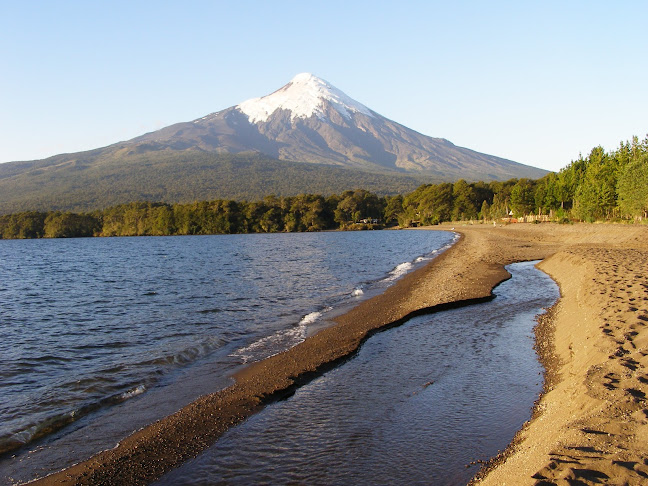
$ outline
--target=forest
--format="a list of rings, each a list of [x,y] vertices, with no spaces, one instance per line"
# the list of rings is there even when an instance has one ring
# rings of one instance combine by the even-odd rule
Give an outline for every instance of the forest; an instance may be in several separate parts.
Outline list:
[[[631,141],[621,143],[618,149],[606,152],[600,145],[559,171],[537,180],[513,179],[503,182],[469,182],[462,180],[452,183],[426,184],[405,195],[379,196],[364,189],[349,190],[337,195],[326,196],[311,194],[278,197],[270,195],[259,201],[212,200],[181,204],[134,202],[85,213],[28,211],[0,216],[0,239],[108,236],[181,235],[318,231],[337,229],[375,229],[391,226],[405,227],[437,224],[449,221],[523,221],[592,222],[599,221],[648,222],[648,137],[641,141],[636,136]]]
[[[225,153],[206,153],[195,150],[132,154],[64,154],[41,161],[5,164],[0,164],[0,214],[16,213],[28,210],[39,211],[87,212],[136,201],[163,202],[172,204],[219,199],[257,201],[270,194],[281,196],[295,196],[302,193],[330,195],[359,187],[381,195],[405,194],[425,183],[440,182],[445,179],[427,175],[390,172],[373,172],[330,165],[283,161],[254,153],[229,154]]]

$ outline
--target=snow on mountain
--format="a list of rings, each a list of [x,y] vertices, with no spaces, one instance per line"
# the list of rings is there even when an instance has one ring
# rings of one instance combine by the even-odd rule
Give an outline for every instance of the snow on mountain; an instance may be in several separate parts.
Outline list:
[[[350,118],[350,113],[361,113],[370,117],[374,116],[370,109],[354,100],[324,80],[309,73],[302,73],[294,77],[288,84],[269,95],[248,100],[236,106],[237,109],[246,115],[251,123],[266,122],[273,113],[280,109],[291,111],[290,118],[292,122],[297,118],[309,118],[314,115],[321,119],[325,118],[323,109],[325,102],[329,102],[344,118]]]
[[[274,93],[229,107],[192,121],[180,122],[126,141],[84,152],[55,156],[45,160],[0,164],[0,213],[11,209],[43,208],[44,204],[56,209],[69,200],[88,208],[96,208],[98,197],[107,205],[156,197],[184,201],[200,198],[239,198],[246,194],[290,193],[311,192],[313,187],[344,187],[351,189],[371,184],[387,175],[399,184],[412,184],[399,176],[410,174],[424,177],[427,182],[466,180],[505,180],[524,177],[535,179],[545,175],[546,171],[458,146],[445,139],[427,136],[386,118],[355,101],[327,82],[310,74],[300,74]],[[329,166],[325,168],[311,167],[299,171],[295,163]],[[279,161],[288,161],[284,172]],[[333,172],[332,165],[346,170]]]
[[[514,177],[538,178],[544,176],[544,171],[516,163],[508,160],[456,146],[447,140],[424,135],[386,118],[351,98],[326,81],[307,72],[296,76],[287,84],[269,95],[249,100],[190,122],[179,123],[125,142],[127,153],[142,153],[163,150],[200,150],[206,152],[232,153],[255,152],[280,160],[337,166],[372,171],[408,172],[429,175],[437,180],[455,180],[462,178],[473,180],[505,180]]]

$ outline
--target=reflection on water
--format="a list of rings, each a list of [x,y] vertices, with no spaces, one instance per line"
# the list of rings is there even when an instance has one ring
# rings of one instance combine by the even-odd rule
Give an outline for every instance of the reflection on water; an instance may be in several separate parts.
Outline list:
[[[509,266],[513,278],[496,288],[497,298],[492,302],[413,319],[403,326],[376,335],[365,344],[355,358],[301,388],[289,399],[272,405],[224,435],[211,449],[164,477],[159,485],[235,484],[465,484],[477,471],[477,466],[467,467],[471,462],[490,458],[509,443],[515,433],[528,418],[542,385],[542,369],[533,350],[533,328],[536,316],[557,299],[558,289],[554,282],[529,262]]]

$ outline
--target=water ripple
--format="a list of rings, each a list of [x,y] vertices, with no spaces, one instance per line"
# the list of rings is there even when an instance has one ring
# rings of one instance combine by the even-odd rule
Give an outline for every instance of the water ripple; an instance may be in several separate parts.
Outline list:
[[[173,399],[188,401],[209,390],[209,383],[179,384],[180,371],[210,365],[215,377],[241,362],[242,350],[249,350],[245,359],[257,359],[298,343],[326,308],[349,302],[355,289],[381,285],[417,263],[417,259],[447,245],[453,236],[441,232],[382,232],[216,236],[210,237],[81,239],[0,241],[0,352],[4,360],[0,375],[0,450],[8,451],[42,438],[55,437],[58,449],[62,447],[65,428],[85,418],[97,417],[110,407],[126,407],[148,395],[157,386],[182,388]],[[105,448],[115,444],[91,444],[85,440],[71,445],[70,462],[90,447]],[[128,412],[119,416],[128,430]],[[37,461],[38,454],[29,454],[30,461]],[[21,463],[27,477],[30,469]]]

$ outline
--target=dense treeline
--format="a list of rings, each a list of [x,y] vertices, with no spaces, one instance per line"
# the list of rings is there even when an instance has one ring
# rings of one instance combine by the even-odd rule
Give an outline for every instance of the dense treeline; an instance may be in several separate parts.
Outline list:
[[[397,224],[404,227],[421,224],[436,224],[446,221],[475,220],[496,220],[525,217],[551,219],[560,221],[579,220],[642,220],[648,218],[648,137],[641,142],[636,137],[630,142],[621,143],[618,150],[607,153],[600,147],[595,147],[587,157],[581,157],[557,173],[551,173],[539,180],[517,179],[506,181],[468,183],[463,180],[452,183],[422,185],[408,195],[380,196],[363,189],[326,197],[312,194],[281,197],[269,196],[260,201],[215,200],[173,205],[164,203],[138,202],[114,206],[104,210],[87,213],[55,212],[26,212],[0,216],[0,238],[42,238],[95,236],[185,235],[272,232],[295,232],[334,229],[372,228]]]
[[[648,136],[641,143],[636,137],[630,142],[622,143],[618,150],[606,154],[601,147],[594,148],[588,158],[577,160],[561,171],[574,187],[572,208],[574,217],[588,221],[603,219],[611,219],[628,218],[643,219],[648,217]]]
[[[105,210],[82,214],[57,212],[26,212],[0,216],[0,238],[26,238],[92,236],[192,235],[271,232],[298,232],[345,228],[377,228],[383,216],[386,199],[364,190],[359,189],[328,197],[308,194],[291,197],[268,196],[261,201],[251,202],[239,202],[231,200],[215,200],[173,205],[162,203],[137,202],[115,206]]]
[[[607,153],[600,146],[593,149],[587,157],[580,157],[558,172],[549,174],[539,180],[515,179],[504,182],[478,183],[469,184],[461,180],[453,184],[425,185],[404,197],[399,219],[400,225],[407,225],[414,221],[430,224],[453,220],[516,218],[529,216],[562,221],[569,220],[591,221],[602,220],[643,220],[648,218],[648,136],[641,142],[635,136],[632,141],[621,143],[617,150]]]

